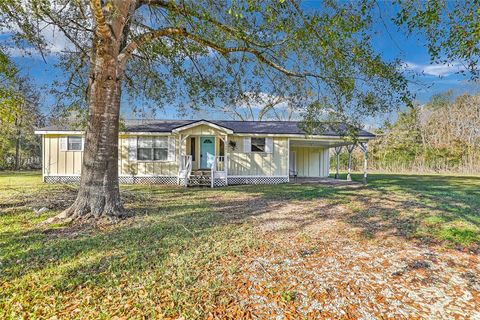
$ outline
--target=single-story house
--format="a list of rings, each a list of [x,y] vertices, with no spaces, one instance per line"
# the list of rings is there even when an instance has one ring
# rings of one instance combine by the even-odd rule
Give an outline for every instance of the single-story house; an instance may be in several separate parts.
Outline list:
[[[289,182],[292,177],[328,177],[330,164],[330,147],[339,153],[342,146],[346,146],[350,153],[353,145],[341,133],[341,125],[335,128],[324,127],[313,134],[306,134],[297,121],[248,121],[200,120],[126,120],[122,126],[119,135],[119,175],[120,183],[146,183],[218,186],[240,184],[272,184]],[[78,182],[81,173],[83,150],[83,131],[65,127],[53,126],[37,130],[36,134],[42,135],[43,181],[48,183],[63,182]],[[375,135],[360,129],[357,134],[359,146],[366,152],[366,144]]]

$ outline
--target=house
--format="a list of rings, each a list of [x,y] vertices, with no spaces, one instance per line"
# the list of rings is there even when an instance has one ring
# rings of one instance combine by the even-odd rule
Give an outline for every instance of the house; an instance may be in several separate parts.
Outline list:
[[[330,149],[333,148],[338,156],[342,146],[346,146],[350,153],[354,145],[343,137],[342,130],[345,126],[339,125],[334,129],[330,126],[325,125],[314,134],[307,135],[301,128],[300,123],[295,121],[252,121],[164,120],[126,120],[119,135],[119,175],[120,183],[146,183],[219,186],[241,184],[272,184],[289,182],[292,177],[328,177],[330,164]],[[83,150],[83,132],[75,129],[62,127],[46,127],[36,131],[42,138],[43,181],[48,183],[63,182],[78,182],[80,178]],[[358,144],[366,152],[366,143],[375,136],[365,130],[357,130]]]

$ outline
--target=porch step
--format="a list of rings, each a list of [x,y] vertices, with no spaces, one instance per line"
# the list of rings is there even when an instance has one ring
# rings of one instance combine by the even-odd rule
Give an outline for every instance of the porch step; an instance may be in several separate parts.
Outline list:
[[[194,186],[211,186],[211,179],[210,175],[194,174],[192,174],[188,180],[188,181],[187,185],[191,187]]]
[[[191,175],[192,176],[210,176],[211,174],[211,170],[207,169],[203,170],[201,169],[197,169],[199,170],[192,170]]]

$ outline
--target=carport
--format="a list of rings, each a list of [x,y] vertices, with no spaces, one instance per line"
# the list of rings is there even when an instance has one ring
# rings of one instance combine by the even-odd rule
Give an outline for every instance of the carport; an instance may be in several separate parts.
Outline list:
[[[339,179],[340,154],[344,147],[348,153],[348,168],[347,181],[351,181],[351,174],[352,154],[356,147],[360,148],[364,154],[364,173],[363,180],[366,185],[367,181],[368,155],[368,139],[360,139],[357,141],[347,141],[341,138],[327,137],[324,139],[291,139],[289,142],[289,172],[291,178],[302,179],[307,182],[313,178],[329,178],[330,158],[332,152],[335,156],[336,164],[335,179]]]

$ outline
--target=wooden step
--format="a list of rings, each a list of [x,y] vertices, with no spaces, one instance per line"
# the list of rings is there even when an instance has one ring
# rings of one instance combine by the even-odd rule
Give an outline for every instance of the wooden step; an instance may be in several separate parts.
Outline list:
[[[210,176],[204,175],[191,175],[188,181],[187,185],[190,186],[211,186],[211,180]]]
[[[196,170],[192,170],[191,175],[194,176],[210,176],[211,174],[211,170],[205,169],[200,169]]]

